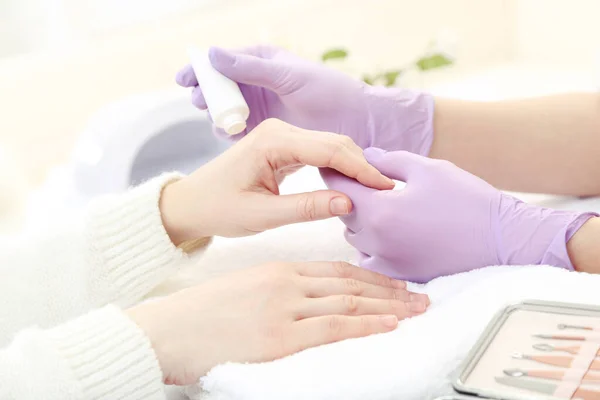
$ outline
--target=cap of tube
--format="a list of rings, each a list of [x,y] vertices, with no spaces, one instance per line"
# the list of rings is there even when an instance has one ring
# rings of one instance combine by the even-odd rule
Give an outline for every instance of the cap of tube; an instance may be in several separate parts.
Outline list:
[[[223,128],[228,135],[234,135],[239,133],[246,129],[246,122],[242,115],[235,113],[228,115],[223,119]]]

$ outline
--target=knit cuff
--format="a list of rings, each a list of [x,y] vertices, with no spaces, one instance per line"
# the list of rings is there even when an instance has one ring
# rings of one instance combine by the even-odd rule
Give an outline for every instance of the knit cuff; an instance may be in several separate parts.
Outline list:
[[[92,259],[91,263],[96,269],[101,279],[105,280],[115,291],[115,298],[110,301],[126,306],[139,299],[175,272],[175,267],[183,264],[188,258],[183,250],[174,246],[164,228],[159,207],[159,202],[162,190],[166,185],[180,178],[179,174],[165,174],[129,191],[125,194],[104,197],[91,206],[86,223],[86,233]]]
[[[50,342],[72,372],[74,381],[78,382],[85,399],[159,400],[165,398],[160,367],[149,340],[140,328],[115,306],[107,306],[47,331]]]

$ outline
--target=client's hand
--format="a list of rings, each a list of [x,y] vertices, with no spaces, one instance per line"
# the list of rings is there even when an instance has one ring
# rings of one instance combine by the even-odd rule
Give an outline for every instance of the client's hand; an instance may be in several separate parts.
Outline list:
[[[346,239],[361,252],[362,259],[360,265],[393,277],[420,282],[424,282],[436,277],[493,265],[547,264],[572,269],[572,265],[565,245],[580,227],[595,214],[553,210],[526,204],[499,191],[487,183],[446,161],[429,159],[405,152],[386,152],[371,147],[364,152],[368,161],[387,176],[406,182],[405,189],[394,191],[380,191],[368,188],[355,181],[328,170],[321,172],[329,188],[346,193],[353,200],[354,210],[349,216],[342,218],[347,227]]]
[[[274,263],[235,272],[153,302],[142,304],[129,310],[128,314],[148,335],[155,351],[166,383],[182,385],[194,383],[215,365],[227,362],[261,362],[276,359],[312,347],[345,339],[391,331],[396,327],[399,320],[422,313],[430,303],[426,295],[407,292],[405,282],[391,280],[381,275],[343,263],[315,262],[311,263]]]
[[[389,190],[394,184],[366,161],[360,148],[346,137],[329,133],[303,130],[277,120],[267,120],[227,151],[188,177],[166,187],[161,198],[161,211],[165,228],[175,244],[191,239],[215,235],[229,237],[250,235],[286,224],[327,218],[338,215],[344,215],[350,212],[352,204],[346,195],[330,190],[290,195],[279,195],[278,185],[284,177],[304,165],[332,168],[370,187]]]

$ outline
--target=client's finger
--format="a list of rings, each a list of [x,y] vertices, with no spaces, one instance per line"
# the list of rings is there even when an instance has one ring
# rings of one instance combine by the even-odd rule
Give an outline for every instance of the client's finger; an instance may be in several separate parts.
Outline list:
[[[301,281],[300,285],[308,297],[315,298],[339,295],[350,295],[382,299],[389,299],[405,301],[411,301],[413,295],[405,289],[399,289],[375,285],[350,278],[306,278]]]
[[[319,277],[342,278],[352,279],[384,287],[400,289],[406,289],[406,284],[404,281],[396,280],[375,272],[363,269],[345,262],[308,262],[297,264],[297,270],[300,275],[310,277]]]
[[[300,306],[298,313],[298,319],[330,315],[394,315],[400,320],[424,313],[426,310],[426,304],[418,301],[407,301],[384,299],[377,299],[365,297],[348,295],[339,295],[313,299],[306,299]]]
[[[270,196],[256,195],[254,203],[247,202],[246,206],[249,207],[254,204],[257,212],[253,213],[252,218],[257,218],[257,223],[267,229],[272,229],[277,227],[296,223],[320,220],[337,216],[347,215],[352,209],[352,203],[348,197],[342,193],[326,190],[288,195]]]
[[[347,339],[367,336],[372,334],[388,332],[393,330],[397,327],[398,319],[395,315],[342,316],[338,315],[330,315],[321,317],[309,318],[294,322],[292,325],[291,337],[294,341],[293,345],[295,352],[314,347]]]
[[[361,183],[372,188],[389,190],[394,187],[394,182],[380,173],[377,169],[367,162],[361,149],[347,136],[326,132],[306,130],[288,125],[287,132],[283,132],[282,140],[278,143],[283,147],[278,150],[290,153],[293,159],[306,165],[318,167],[332,168],[351,178],[355,179]]]

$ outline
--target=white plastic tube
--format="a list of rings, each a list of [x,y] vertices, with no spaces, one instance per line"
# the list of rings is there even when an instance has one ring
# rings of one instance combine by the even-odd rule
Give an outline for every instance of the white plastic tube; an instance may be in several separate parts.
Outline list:
[[[249,108],[236,82],[226,77],[214,69],[210,62],[207,51],[200,50],[191,46],[188,50],[188,54],[193,69],[214,123],[217,127],[223,129],[227,134],[234,135],[240,133],[246,128],[246,121],[249,115]]]

